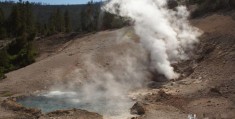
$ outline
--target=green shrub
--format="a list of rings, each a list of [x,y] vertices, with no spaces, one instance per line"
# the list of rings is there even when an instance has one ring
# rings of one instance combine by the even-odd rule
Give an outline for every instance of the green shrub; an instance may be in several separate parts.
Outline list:
[[[3,73],[4,69],[8,69],[10,66],[10,59],[8,54],[5,49],[1,49],[0,52],[0,67],[3,69],[1,69]]]
[[[6,79],[6,75],[4,73],[4,68],[2,67],[0,67],[0,80],[4,79],[5,77]]]
[[[14,95],[14,93],[7,91],[1,91],[0,93],[1,97],[9,97],[13,95]]]
[[[7,33],[5,28],[4,27],[0,27],[0,40],[6,38],[7,37]]]
[[[35,62],[35,58],[37,53],[36,52],[35,48],[33,47],[32,43],[30,43],[26,45],[25,48],[21,49],[21,50],[18,54],[15,60],[14,61],[14,65],[18,67],[23,67],[28,65],[34,62]]]
[[[1,57],[0,58],[0,67],[1,65],[4,69],[3,73],[13,70],[26,66],[34,62],[35,62],[35,58],[37,54],[36,50],[33,45],[33,43],[32,43],[35,36],[35,34],[29,34],[31,35],[25,34],[23,34],[23,35],[17,38],[11,43],[7,46],[7,50],[2,50],[0,53],[0,55],[4,57]]]

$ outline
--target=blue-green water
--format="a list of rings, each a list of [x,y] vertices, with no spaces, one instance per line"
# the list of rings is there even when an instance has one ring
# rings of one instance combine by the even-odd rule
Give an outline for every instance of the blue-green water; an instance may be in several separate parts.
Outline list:
[[[64,98],[58,98],[42,96],[29,96],[31,97],[26,97],[19,100],[17,102],[25,106],[25,107],[41,109],[43,113],[51,112],[56,110],[71,109],[75,108],[84,109],[88,109],[93,106],[89,104],[77,103],[71,102]]]
[[[67,94],[57,95],[42,95],[25,97],[17,100],[17,102],[25,106],[26,107],[39,109],[44,113],[52,112],[57,110],[74,109],[72,108],[82,109],[93,112],[96,112],[103,115],[117,116],[126,113],[124,114],[129,113],[129,109],[133,104],[133,102],[125,100],[120,99],[112,100],[111,101],[107,99],[103,98],[97,98],[95,97],[92,99],[93,101],[84,100],[78,95],[72,93],[68,95]],[[80,97],[81,99],[81,100],[79,99]]]

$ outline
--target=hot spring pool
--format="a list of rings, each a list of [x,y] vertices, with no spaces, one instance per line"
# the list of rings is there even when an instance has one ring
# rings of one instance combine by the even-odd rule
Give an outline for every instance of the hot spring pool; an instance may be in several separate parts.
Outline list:
[[[91,102],[91,100],[83,100],[77,93],[71,92],[60,92],[56,91],[58,92],[52,92],[48,94],[32,96],[30,96],[18,99],[17,102],[28,108],[35,108],[39,109],[44,113],[52,112],[58,110],[63,110],[76,108],[98,113],[103,115],[114,116],[126,115],[130,113],[129,112],[130,107],[135,103],[130,100],[124,99],[120,99],[112,100],[112,103],[110,100],[103,97],[102,98],[98,98],[94,97]]]

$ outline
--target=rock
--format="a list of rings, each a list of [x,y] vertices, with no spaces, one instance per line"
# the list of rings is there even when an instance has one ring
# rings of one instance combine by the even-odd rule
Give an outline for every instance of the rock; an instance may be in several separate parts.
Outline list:
[[[4,75],[0,77],[0,81],[7,78],[7,77],[4,73]]]
[[[71,110],[59,110],[52,112],[49,113],[42,117],[39,118],[44,119],[49,119],[53,118],[60,119],[103,119],[103,116],[99,114],[94,112],[90,112],[85,110],[77,109],[73,109]]]
[[[221,93],[219,88],[215,87],[214,87],[210,89],[210,92],[221,95],[223,94]]]
[[[190,76],[194,71],[194,69],[193,68],[189,66],[189,68],[188,66],[185,70],[184,68],[183,78]]]
[[[145,114],[145,110],[143,104],[139,102],[136,102],[132,107],[130,110],[131,115],[132,114],[143,115]]]
[[[231,8],[232,7],[235,8],[235,0],[229,0],[229,4]]]
[[[169,9],[173,9],[177,7],[178,6],[178,2],[175,0],[168,0],[168,7]]]
[[[142,119],[138,117],[137,117],[133,117],[130,119]]]
[[[1,105],[3,107],[6,109],[12,110],[15,111],[19,111],[24,109],[23,106],[17,103],[12,99],[6,99],[8,100],[4,100]]]
[[[152,76],[151,80],[157,82],[165,82],[169,81],[164,75],[160,74],[156,71],[152,72],[151,71]]]
[[[161,88],[164,83],[160,82],[150,81],[147,83],[147,87],[150,88],[157,88],[155,89],[160,88]]]
[[[165,93],[165,91],[164,90],[160,90],[158,93],[159,96],[163,98],[168,98],[169,96],[169,94]]]
[[[49,117],[55,116],[56,114],[56,116],[69,115],[70,114],[70,110],[56,110],[58,111],[51,112],[47,114]]]
[[[22,114],[28,116],[26,117],[34,118],[38,118],[42,115],[41,110],[37,109],[27,108],[23,106],[22,105],[17,103],[15,98],[9,98],[5,100],[4,100],[1,105],[3,107],[6,109],[11,110],[18,112],[20,112]]]
[[[163,100],[167,100],[171,98],[171,95],[166,93],[164,92],[166,91],[160,90],[158,93],[158,94],[155,101],[158,102]]]

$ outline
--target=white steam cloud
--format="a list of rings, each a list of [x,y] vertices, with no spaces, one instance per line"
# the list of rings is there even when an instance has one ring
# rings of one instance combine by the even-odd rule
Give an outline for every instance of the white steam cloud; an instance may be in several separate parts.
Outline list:
[[[175,70],[170,64],[183,60],[187,59],[187,52],[193,49],[194,44],[198,42],[197,38],[201,35],[200,31],[196,28],[190,25],[187,19],[189,14],[185,6],[179,6],[174,10],[168,9],[167,2],[166,0],[110,0],[103,8],[105,11],[125,17],[131,18],[134,22],[134,27],[136,34],[140,37],[142,45],[150,52],[151,58],[151,66],[161,74],[165,75],[169,79],[175,79],[180,75],[173,71]]]
[[[112,54],[114,53],[108,53],[106,58],[112,58],[117,60],[111,61],[109,66],[105,67],[95,61],[94,56],[86,55],[83,60],[84,65],[80,69],[74,70],[76,71],[70,73],[67,78],[71,81],[66,85],[60,85],[53,87],[52,91],[43,95],[49,98],[59,98],[66,99],[65,101],[72,103],[75,105],[85,105],[78,108],[84,109],[102,114],[104,117],[104,119],[126,119],[127,117],[131,117],[129,109],[135,103],[128,96],[130,91],[141,88],[143,86],[143,82],[147,80],[148,76],[147,69],[142,62],[134,53],[141,52],[140,50],[136,51],[131,50],[122,55]],[[86,78],[77,78],[82,76]]]
[[[65,77],[70,79],[68,85],[62,84],[52,90],[55,90],[45,95],[51,97],[60,96],[62,95],[71,99],[70,101],[79,104],[91,105],[91,111],[95,111],[105,115],[116,117],[120,119],[125,119],[126,115],[128,116],[130,107],[133,103],[127,96],[129,91],[134,90],[141,87],[145,80],[149,79],[148,55],[145,51],[150,52],[151,64],[151,69],[155,70],[169,79],[173,79],[179,76],[171,65],[175,63],[188,58],[187,54],[192,50],[194,44],[198,42],[197,36],[198,38],[201,33],[197,28],[192,27],[187,19],[190,14],[184,6],[180,6],[171,11],[167,7],[167,1],[161,0],[110,0],[103,8],[104,10],[121,16],[131,18],[134,22],[134,28],[136,33],[140,38],[141,44],[134,42],[127,34],[130,30],[129,28],[125,28],[121,30],[114,31],[113,36],[109,39],[110,43],[104,42],[112,46],[102,51],[102,49],[94,51],[89,54],[84,54],[81,64],[78,68]],[[117,48],[116,46],[121,46],[121,48]]]

